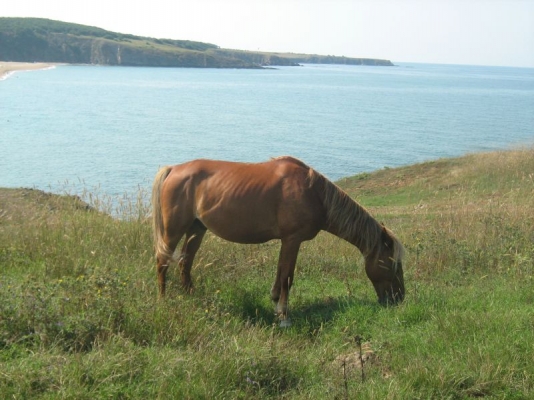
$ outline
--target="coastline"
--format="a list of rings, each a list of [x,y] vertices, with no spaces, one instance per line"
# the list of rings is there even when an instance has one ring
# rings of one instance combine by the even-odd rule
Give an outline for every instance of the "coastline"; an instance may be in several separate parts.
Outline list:
[[[20,62],[8,62],[0,61],[0,81],[5,79],[11,74],[18,71],[25,71],[38,70],[50,68],[54,67],[57,64],[49,63],[42,63],[36,62],[38,63]]]

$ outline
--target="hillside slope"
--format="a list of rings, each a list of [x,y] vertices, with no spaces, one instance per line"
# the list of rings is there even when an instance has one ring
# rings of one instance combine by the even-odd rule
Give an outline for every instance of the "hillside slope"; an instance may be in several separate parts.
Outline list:
[[[145,399],[149,398],[294,399],[465,399],[482,397],[496,399],[534,399],[534,222],[534,149],[468,155],[359,175],[337,182],[399,236],[407,250],[404,266],[407,295],[403,303],[394,307],[380,307],[358,251],[351,245],[325,232],[302,245],[290,302],[293,327],[283,330],[278,328],[269,295],[280,247],[278,241],[248,246],[225,242],[208,232],[192,269],[196,292],[187,294],[179,286],[179,268],[171,265],[167,298],[158,300],[151,227],[137,197],[124,206],[125,213],[120,219],[92,210],[74,196],[59,196],[26,189],[0,189],[0,392],[3,398]],[[102,205],[101,199],[88,196],[92,205]]]
[[[67,63],[134,66],[234,68],[260,68],[264,66],[278,66],[297,65],[302,62],[315,63],[391,66],[391,62],[387,60],[366,59],[328,56],[254,52],[222,49],[213,44],[185,40],[157,39],[113,32],[95,27],[37,18],[0,18],[0,61]]]

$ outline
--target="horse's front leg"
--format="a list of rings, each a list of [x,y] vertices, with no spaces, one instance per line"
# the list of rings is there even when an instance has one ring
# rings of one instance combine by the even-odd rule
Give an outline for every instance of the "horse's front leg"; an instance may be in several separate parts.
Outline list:
[[[288,308],[289,292],[293,282],[295,267],[300,246],[300,241],[292,239],[282,239],[282,244],[279,258],[276,278],[271,291],[271,297],[273,301],[277,302],[275,311],[280,320],[280,327],[288,327],[292,325],[288,316]]]

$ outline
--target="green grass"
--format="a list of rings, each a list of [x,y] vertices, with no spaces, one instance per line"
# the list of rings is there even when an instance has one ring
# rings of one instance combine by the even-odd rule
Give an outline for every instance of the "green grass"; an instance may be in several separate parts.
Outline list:
[[[269,297],[279,246],[277,242],[247,246],[228,243],[208,234],[194,265],[195,294],[186,296],[178,287],[178,274],[172,269],[167,300],[158,301],[149,221],[139,198],[123,202],[117,219],[91,209],[72,196],[50,196],[34,190],[0,190],[0,392],[3,398],[72,399],[276,398],[457,399],[480,397],[503,399],[534,398],[534,232],[532,212],[534,208],[534,153],[533,149],[475,155],[380,171],[344,180],[338,183],[398,235],[408,250],[405,273],[407,299],[400,306],[388,308],[378,306],[373,288],[365,275],[360,254],[350,245],[326,233],[303,245],[290,301],[291,329],[279,329]],[[111,202],[93,196],[89,202],[109,211]],[[362,338],[363,370],[356,361],[361,353],[355,337]]]

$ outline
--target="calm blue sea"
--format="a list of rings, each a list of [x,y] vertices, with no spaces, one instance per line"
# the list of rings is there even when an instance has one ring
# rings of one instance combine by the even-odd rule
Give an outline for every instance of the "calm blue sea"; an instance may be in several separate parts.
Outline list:
[[[363,172],[474,152],[534,144],[534,69],[416,64],[401,64],[395,67],[340,66],[312,65],[263,70],[181,69],[75,66],[62,66],[49,70],[17,73],[0,82],[0,187],[30,187],[59,192],[67,185],[78,191],[96,189],[112,196],[138,192],[138,187],[148,188],[159,166],[178,163],[195,158],[211,158],[247,161],[261,161],[273,156],[291,154],[301,159],[333,180]]]

